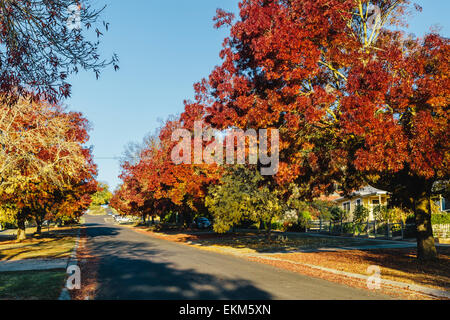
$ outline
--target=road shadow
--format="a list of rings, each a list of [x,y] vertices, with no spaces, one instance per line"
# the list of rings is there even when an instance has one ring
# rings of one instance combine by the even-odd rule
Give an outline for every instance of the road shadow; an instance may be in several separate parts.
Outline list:
[[[89,237],[93,238],[100,237],[114,236],[119,234],[120,228],[118,227],[108,227],[104,225],[96,223],[87,223],[86,222],[85,227],[87,227],[89,231]]]
[[[88,242],[90,249],[100,256],[98,275],[99,287],[94,299],[105,300],[182,300],[241,300],[248,299],[267,300],[273,298],[269,293],[254,286],[250,281],[242,279],[229,279],[221,278],[194,270],[180,267],[170,261],[170,252],[159,249],[156,244],[144,241],[124,240],[116,238],[101,239],[117,232],[114,227],[104,227],[91,224],[88,230],[88,235],[98,240]],[[157,257],[156,262],[152,257]]]

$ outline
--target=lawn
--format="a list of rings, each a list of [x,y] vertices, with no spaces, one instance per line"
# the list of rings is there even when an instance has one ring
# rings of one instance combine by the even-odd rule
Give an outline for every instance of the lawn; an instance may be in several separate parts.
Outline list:
[[[298,234],[285,236],[281,235],[274,235],[271,242],[267,242],[264,235],[255,235],[247,234],[243,236],[238,234],[229,237],[205,239],[199,239],[198,243],[202,245],[209,246],[231,247],[237,249],[247,249],[248,251],[252,251],[264,253],[277,252],[288,252],[298,250],[314,250],[324,248],[347,247],[365,246],[370,245],[386,244],[386,242],[361,239],[355,239],[332,237],[328,237],[310,236],[306,234]]]
[[[298,250],[314,250],[323,248],[352,247],[384,244],[388,244],[391,242],[361,239],[343,238],[337,237],[313,236],[306,234],[290,234],[286,236],[278,233],[273,233],[271,242],[267,242],[264,234],[256,232],[245,232],[229,233],[221,235],[212,233],[173,233],[153,232],[154,235],[173,241],[182,242],[190,242],[197,245],[208,247],[218,247],[234,249],[247,253],[273,253],[290,252]]]
[[[17,300],[54,300],[58,298],[64,285],[66,274],[64,270],[50,270],[46,271],[9,272],[0,273],[0,299]]]
[[[71,228],[67,227],[65,228],[58,228],[50,229],[50,232],[44,231],[41,236],[32,238],[30,237],[24,241],[19,243],[14,240],[14,234],[2,233],[0,240],[0,261],[5,260],[15,260],[39,258],[64,258],[70,256],[75,244],[75,238],[78,227]],[[26,233],[32,233],[32,230],[28,229]]]
[[[331,252],[299,253],[288,253],[272,255],[271,256],[281,259],[329,268],[358,274],[367,275],[367,268],[372,265],[378,265],[381,269],[381,278],[407,283],[415,284],[448,291],[450,290],[450,248],[439,247],[439,261],[422,263],[417,260],[416,248],[392,249],[358,250]]]

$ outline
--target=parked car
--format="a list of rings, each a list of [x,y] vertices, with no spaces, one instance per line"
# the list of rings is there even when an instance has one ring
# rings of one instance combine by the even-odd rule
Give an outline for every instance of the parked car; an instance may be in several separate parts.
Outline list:
[[[197,228],[202,229],[206,229],[211,227],[212,225],[210,221],[206,218],[205,217],[201,217],[196,220],[196,224]]]
[[[115,218],[114,218],[116,222],[120,223],[124,223],[131,222],[131,219],[127,217],[121,216],[115,216]]]

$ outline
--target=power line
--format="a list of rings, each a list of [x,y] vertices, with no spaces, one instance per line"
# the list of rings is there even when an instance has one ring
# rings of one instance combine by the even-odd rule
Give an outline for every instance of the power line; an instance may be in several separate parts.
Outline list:
[[[95,159],[106,160],[121,160],[121,158],[119,157],[96,157],[94,156]]]

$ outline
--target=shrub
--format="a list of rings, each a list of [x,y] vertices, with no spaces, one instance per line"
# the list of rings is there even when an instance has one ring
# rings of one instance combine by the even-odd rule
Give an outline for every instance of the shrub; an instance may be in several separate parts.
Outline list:
[[[342,232],[345,234],[353,234],[355,231],[355,225],[352,223],[344,223],[343,225]]]
[[[162,222],[165,223],[176,223],[176,217],[177,213],[172,211],[171,211],[168,213],[163,217],[162,218]]]
[[[389,214],[387,206],[377,205],[379,206],[375,206],[373,209],[374,218],[378,221],[387,221],[389,218]]]
[[[411,214],[407,216],[405,223],[408,224],[415,224],[415,215],[413,214]]]
[[[365,207],[362,205],[358,205],[355,209],[353,215],[353,222],[358,223],[363,223],[367,221],[369,217],[369,210]]]
[[[310,212],[306,211],[300,211],[298,215],[298,223],[299,225],[302,229],[307,227],[309,222],[310,222],[312,218]]]
[[[330,220],[331,218],[331,208],[335,206],[334,202],[319,200],[315,200],[317,201],[313,201],[310,205],[310,207],[314,212],[313,216],[323,220]]]
[[[390,223],[397,222],[397,223],[404,222],[404,223],[409,219],[407,218],[411,215],[411,211],[404,210],[398,207],[389,208],[385,206],[378,206],[374,207],[374,216],[376,220],[385,222],[389,221]]]
[[[431,219],[432,223],[432,225],[445,224],[450,224],[450,214],[446,213],[442,213],[444,214],[436,214],[432,215]]]
[[[401,222],[406,223],[406,222],[408,218],[411,214],[411,212],[397,207],[395,207],[390,209],[389,210],[389,217],[391,222]]]
[[[282,222],[278,221],[274,221],[273,223],[272,221],[272,230],[285,231],[286,231],[286,227]]]
[[[343,221],[347,218],[348,214],[341,208],[337,206],[335,206],[330,209],[331,219],[332,221],[336,222]]]

